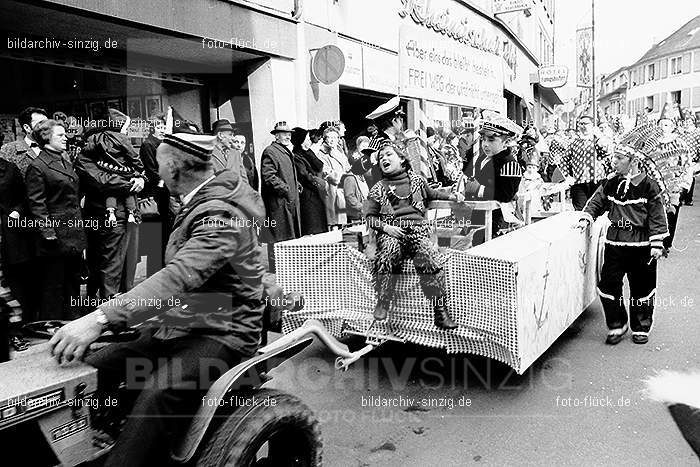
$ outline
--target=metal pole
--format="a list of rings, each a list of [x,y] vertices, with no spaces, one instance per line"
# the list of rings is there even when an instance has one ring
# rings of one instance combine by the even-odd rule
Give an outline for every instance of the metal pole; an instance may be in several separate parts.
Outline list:
[[[592,27],[591,36],[592,48],[591,46],[592,54],[592,85],[591,89],[592,97],[592,113],[593,129],[594,133],[593,138],[593,145],[592,149],[593,153],[593,180],[596,181],[597,169],[598,164],[596,150],[596,138],[595,133],[597,126],[597,118],[596,105],[597,101],[596,96],[595,50],[596,43],[595,40],[595,0],[591,0],[592,14]]]

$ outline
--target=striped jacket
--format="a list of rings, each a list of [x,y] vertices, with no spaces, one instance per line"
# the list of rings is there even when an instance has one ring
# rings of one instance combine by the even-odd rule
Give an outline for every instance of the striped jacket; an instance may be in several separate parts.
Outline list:
[[[585,205],[583,211],[591,215],[594,219],[608,211],[611,224],[607,232],[606,243],[611,245],[663,248],[663,239],[669,235],[666,216],[661,191],[658,184],[643,172],[629,179],[622,175],[613,174],[607,178]]]

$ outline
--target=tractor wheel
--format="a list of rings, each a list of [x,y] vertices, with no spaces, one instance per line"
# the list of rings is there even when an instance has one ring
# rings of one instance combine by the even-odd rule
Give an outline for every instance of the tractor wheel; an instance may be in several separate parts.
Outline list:
[[[196,462],[197,467],[261,467],[265,466],[286,467],[316,467],[322,465],[322,443],[319,424],[312,411],[296,397],[277,390],[264,389],[235,395],[241,400],[253,401],[252,405],[239,404],[215,430],[204,443]]]

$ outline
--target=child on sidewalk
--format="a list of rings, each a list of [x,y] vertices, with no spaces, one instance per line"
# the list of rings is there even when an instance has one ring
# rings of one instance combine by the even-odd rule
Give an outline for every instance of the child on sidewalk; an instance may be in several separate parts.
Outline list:
[[[623,302],[623,277],[627,275],[630,287],[629,324],[632,330],[632,341],[637,344],[647,344],[652,324],[656,286],[657,262],[663,251],[663,239],[669,235],[661,190],[658,184],[638,167],[642,163],[649,164],[644,154],[629,146],[617,146],[612,160],[616,171],[607,178],[585,205],[583,211],[589,217],[579,220],[579,228],[584,229],[586,223],[608,211],[611,224],[607,232],[603,266],[598,288],[609,331],[605,342],[611,346],[619,343],[628,330],[628,315]]]
[[[413,259],[416,270],[419,275],[421,287],[425,295],[433,304],[435,326],[444,329],[453,329],[458,326],[451,318],[447,308],[444,271],[438,260],[437,246],[431,240],[431,227],[425,218],[427,202],[437,199],[463,201],[464,196],[430,188],[424,179],[412,171],[401,148],[392,142],[385,141],[380,148],[378,158],[383,178],[371,188],[365,206],[365,216],[369,226],[377,232],[377,251],[373,266],[373,271],[378,301],[374,313],[375,320],[386,319],[403,259],[409,257]]]

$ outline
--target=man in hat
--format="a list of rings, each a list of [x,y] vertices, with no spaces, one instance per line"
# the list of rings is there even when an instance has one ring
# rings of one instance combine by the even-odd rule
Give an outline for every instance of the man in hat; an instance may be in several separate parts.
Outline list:
[[[238,176],[242,178],[248,183],[248,179],[247,172],[242,159],[241,152],[234,148],[233,141],[235,131],[228,119],[221,119],[213,123],[213,132],[216,137],[216,144],[212,156],[212,161],[215,172],[223,170],[231,170]]]
[[[291,138],[292,130],[285,121],[277,123],[271,133],[276,139],[263,151],[261,159],[261,169],[262,183],[261,192],[266,209],[267,219],[266,225],[262,228],[260,240],[268,245],[269,272],[275,272],[273,243],[300,237],[300,221],[299,188],[292,149]]]
[[[374,120],[379,130],[378,136],[392,141],[396,141],[400,142],[404,140],[403,133],[405,125],[404,119],[405,114],[400,107],[400,98],[397,95],[382,105],[365,117],[370,120]]]
[[[511,153],[508,143],[516,139],[522,132],[522,128],[507,118],[496,113],[485,117],[480,130],[481,154],[472,161],[465,169],[467,179],[464,194],[467,199],[486,200],[494,200],[504,203],[510,203],[516,196],[522,177],[522,170],[516,158]],[[496,210],[493,214],[493,231],[497,232],[501,227],[506,227],[501,210]],[[484,224],[483,213],[475,213],[471,221],[476,224]]]
[[[136,402],[104,466],[138,465],[164,465],[168,463],[171,444],[188,426],[209,386],[225,371],[256,352],[260,340],[263,309],[263,269],[255,231],[264,213],[259,195],[230,171],[214,172],[211,159],[215,138],[211,136],[179,133],[166,136],[156,152],[160,175],[172,194],[181,197],[183,206],[176,219],[167,250],[165,267],[124,294],[100,305],[97,310],[62,327],[50,341],[51,352],[59,362],[81,359],[89,345],[107,329],[117,332],[153,317],[148,326],[140,328],[141,337],[135,341],[111,345],[89,357],[87,361],[99,371],[98,399],[116,393],[120,383],[126,380],[126,390],[137,394]]]
[[[579,222],[578,227],[583,230],[598,217],[607,212],[611,222],[606,235],[605,256],[598,289],[605,315],[608,332],[606,343],[612,345],[619,343],[628,330],[628,321],[632,331],[633,343],[646,345],[652,324],[656,286],[656,275],[657,261],[663,254],[663,239],[669,235],[663,203],[662,188],[639,167],[647,156],[638,150],[639,146],[618,145],[615,149],[613,161],[616,172],[607,177],[584,207],[585,216]],[[627,274],[630,290],[629,319],[623,299],[623,278]],[[643,143],[643,136],[639,141]]]
[[[593,119],[590,115],[583,114],[579,119],[578,123],[579,133],[570,143],[562,162],[561,168],[564,175],[570,177],[571,186],[570,191],[574,210],[582,210],[586,202],[595,191],[600,181],[605,179],[606,175],[611,172],[609,147],[608,142],[599,136],[594,128]]]

